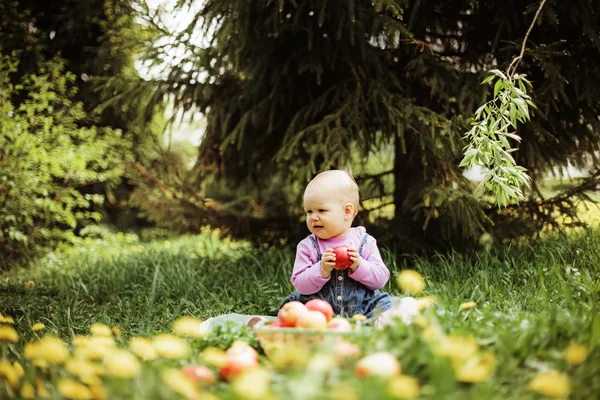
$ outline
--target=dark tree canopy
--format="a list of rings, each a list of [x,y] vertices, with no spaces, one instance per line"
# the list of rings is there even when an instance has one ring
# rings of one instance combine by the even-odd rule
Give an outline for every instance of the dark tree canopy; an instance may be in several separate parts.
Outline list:
[[[505,235],[533,232],[550,221],[546,207],[558,208],[562,201],[540,199],[534,190],[529,201],[520,206],[499,210],[490,202],[473,198],[471,185],[458,168],[473,112],[490,96],[490,86],[480,84],[488,69],[505,69],[520,51],[522,42],[540,4],[536,1],[385,1],[337,0],[323,1],[207,0],[177,42],[188,50],[181,64],[170,69],[167,79],[157,88],[155,101],[171,94],[177,108],[204,112],[208,121],[196,164],[196,187],[203,189],[203,195],[220,201],[220,214],[278,219],[299,213],[299,192],[309,176],[322,169],[353,164],[365,197],[380,197],[383,203],[392,202],[396,211],[392,221],[378,225],[425,247],[453,244],[478,237],[484,231],[492,229],[492,221],[522,220],[518,228],[501,223]],[[531,122],[518,128],[523,140],[514,158],[532,174],[535,183],[555,165],[597,163],[600,104],[600,67],[592,61],[600,57],[600,3],[589,0],[547,1],[529,37],[519,71],[533,83],[532,99],[537,106]],[[393,155],[393,165],[376,169],[367,166],[369,153],[387,151]],[[211,39],[206,46],[191,44],[188,39],[200,29]],[[216,210],[202,204],[197,215],[208,215]],[[178,4],[183,10],[194,2],[181,0]],[[596,175],[585,186],[594,188]],[[544,218],[532,217],[541,208]],[[225,195],[224,185],[235,194]]]

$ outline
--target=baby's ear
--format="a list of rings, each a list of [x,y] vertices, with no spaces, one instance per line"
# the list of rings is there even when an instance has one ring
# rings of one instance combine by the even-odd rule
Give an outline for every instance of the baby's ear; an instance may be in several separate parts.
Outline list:
[[[355,209],[353,204],[349,202],[350,203],[346,203],[344,207],[344,215],[345,219],[352,218],[355,216]]]

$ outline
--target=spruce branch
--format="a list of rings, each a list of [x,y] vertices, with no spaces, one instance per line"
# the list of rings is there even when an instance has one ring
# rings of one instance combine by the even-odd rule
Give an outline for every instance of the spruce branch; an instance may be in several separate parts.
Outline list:
[[[491,82],[495,79],[493,99],[482,105],[475,113],[475,117],[471,129],[464,137],[470,142],[465,148],[463,159],[459,166],[464,167],[480,166],[483,170],[484,177],[477,189],[477,193],[481,194],[486,190],[493,193],[500,207],[508,205],[511,199],[517,202],[525,199],[521,187],[529,185],[531,179],[527,174],[525,168],[517,165],[510,153],[517,151],[508,140],[512,139],[520,143],[521,137],[516,133],[517,123],[523,123],[530,120],[529,106],[536,108],[526,90],[532,86],[525,76],[515,73],[517,67],[523,57],[527,40],[546,0],[542,0],[533,20],[524,38],[521,49],[520,54],[514,58],[505,72],[495,69],[488,72],[488,76],[483,80],[482,85]]]

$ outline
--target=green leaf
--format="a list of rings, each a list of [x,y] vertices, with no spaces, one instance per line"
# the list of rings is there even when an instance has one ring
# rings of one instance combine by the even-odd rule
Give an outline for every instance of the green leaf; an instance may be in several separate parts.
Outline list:
[[[504,88],[504,81],[500,79],[495,83],[494,88],[494,97],[497,97],[498,93]]]

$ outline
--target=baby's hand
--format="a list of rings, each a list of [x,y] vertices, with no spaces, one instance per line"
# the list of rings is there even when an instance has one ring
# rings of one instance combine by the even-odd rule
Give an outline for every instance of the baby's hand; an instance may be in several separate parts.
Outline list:
[[[361,261],[361,257],[360,257],[358,249],[354,247],[350,246],[349,245],[347,249],[349,257],[352,262],[352,264],[349,268],[354,272],[359,265]]]
[[[330,273],[334,269],[336,256],[335,257],[335,253],[333,253],[333,249],[329,248],[325,250],[325,251],[322,255],[321,261],[321,265],[324,271]]]

